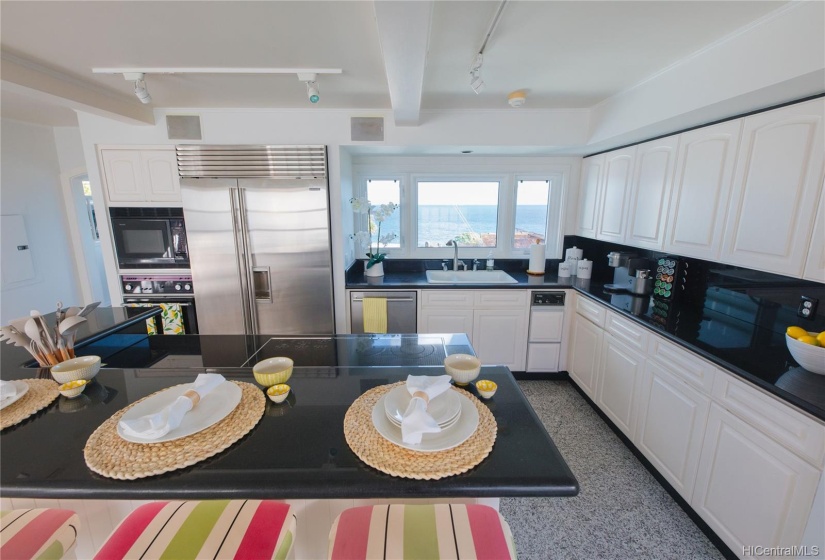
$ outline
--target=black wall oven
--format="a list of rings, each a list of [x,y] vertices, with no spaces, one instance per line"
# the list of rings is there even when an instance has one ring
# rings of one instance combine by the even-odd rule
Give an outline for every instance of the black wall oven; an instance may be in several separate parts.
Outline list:
[[[189,259],[185,227],[182,208],[135,208],[113,207],[109,210],[119,269],[152,268],[189,268]]]

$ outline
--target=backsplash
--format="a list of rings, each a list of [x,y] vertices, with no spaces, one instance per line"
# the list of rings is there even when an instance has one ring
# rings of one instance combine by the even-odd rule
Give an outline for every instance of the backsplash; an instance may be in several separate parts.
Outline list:
[[[804,280],[692,258],[680,257],[689,263],[690,269],[693,273],[689,281],[700,284],[698,292],[704,292],[704,312],[730,317],[732,330],[740,321],[781,334],[788,325],[798,325],[810,331],[825,331],[825,285]],[[649,268],[655,271],[657,259],[669,254],[576,236],[565,236],[564,249],[575,246],[583,250],[584,258],[593,261],[592,283],[609,283],[613,281],[613,269],[608,265],[607,254],[612,251],[633,253],[651,261]],[[799,300],[803,295],[819,299],[820,305],[814,318],[807,319],[796,316]],[[548,260],[548,272],[555,271],[555,266]],[[759,331],[742,330],[743,333]]]

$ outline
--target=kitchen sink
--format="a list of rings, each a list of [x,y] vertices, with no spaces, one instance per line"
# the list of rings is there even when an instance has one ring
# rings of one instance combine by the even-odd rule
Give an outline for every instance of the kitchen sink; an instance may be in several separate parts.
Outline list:
[[[458,271],[428,270],[426,273],[427,282],[433,284],[516,284],[517,280],[505,272],[500,270],[488,271],[484,270],[474,271]]]

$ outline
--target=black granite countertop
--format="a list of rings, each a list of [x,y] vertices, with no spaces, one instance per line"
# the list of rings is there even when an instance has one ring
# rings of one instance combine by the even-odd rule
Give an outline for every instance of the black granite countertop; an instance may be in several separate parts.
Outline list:
[[[353,290],[376,289],[572,289],[599,302],[691,351],[698,354],[724,369],[752,383],[821,420],[825,420],[825,376],[815,374],[801,368],[793,360],[785,344],[784,331],[787,325],[796,324],[800,321],[784,306],[777,305],[767,294],[782,293],[783,287],[767,285],[752,289],[744,282],[710,282],[699,298],[675,305],[665,317],[655,313],[652,298],[605,290],[604,283],[594,281],[561,279],[549,272],[543,276],[528,276],[521,261],[500,261],[496,264],[517,280],[518,284],[429,284],[424,270],[440,268],[440,261],[413,261],[399,264],[397,268],[390,268],[384,277],[378,279],[364,278],[361,267],[354,266],[348,271],[346,288]]]
[[[480,376],[497,382],[499,389],[492,400],[484,402],[496,418],[498,433],[493,451],[481,464],[464,474],[435,481],[419,481],[388,476],[362,463],[347,446],[343,432],[343,418],[351,402],[372,387],[405,379],[409,373],[443,375],[443,366],[422,365],[402,367],[368,366],[354,360],[362,352],[362,360],[382,353],[405,352],[415,355],[429,352],[434,343],[433,335],[345,335],[337,337],[249,337],[238,335],[210,336],[152,336],[152,343],[179,349],[170,356],[187,356],[185,349],[222,347],[227,366],[208,369],[231,379],[255,383],[250,367],[239,367],[238,359],[261,359],[271,350],[296,356],[296,366],[289,383],[293,391],[282,405],[267,401],[265,415],[252,432],[225,452],[191,467],[159,476],[132,481],[113,480],[92,473],[84,463],[83,444],[100,424],[124,407],[160,389],[192,381],[201,368],[102,369],[83,395],[71,400],[62,397],[27,420],[2,432],[3,461],[0,465],[0,488],[6,497],[116,499],[200,499],[232,497],[298,499],[343,498],[567,496],[578,494],[578,483],[507,368],[484,367]],[[26,379],[48,371],[21,367],[23,354],[4,356],[3,379]],[[437,335],[447,352],[473,351],[464,335]],[[416,350],[412,341],[421,340],[421,350]]]

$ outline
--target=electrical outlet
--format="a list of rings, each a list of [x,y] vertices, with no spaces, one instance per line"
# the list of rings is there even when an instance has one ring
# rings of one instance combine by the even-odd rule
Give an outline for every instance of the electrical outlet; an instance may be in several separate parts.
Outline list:
[[[801,296],[800,299],[797,313],[798,317],[809,319],[814,319],[816,315],[816,312],[819,300],[818,299],[805,296]]]

